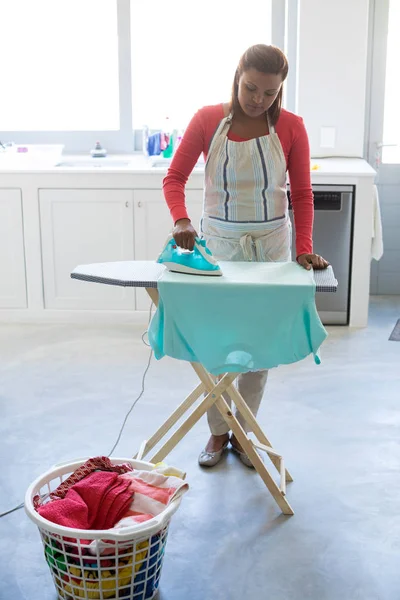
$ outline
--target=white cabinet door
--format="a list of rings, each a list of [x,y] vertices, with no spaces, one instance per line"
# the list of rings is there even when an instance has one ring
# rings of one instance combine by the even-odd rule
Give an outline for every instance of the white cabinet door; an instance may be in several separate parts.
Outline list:
[[[173,225],[169,210],[164,199],[162,190],[134,190],[135,251],[135,260],[155,260],[158,256],[163,247],[168,235],[171,231]],[[186,201],[188,212],[194,227],[198,230],[202,211],[203,195],[203,189],[197,190],[186,190]],[[136,289],[136,306],[137,310],[147,310],[150,306],[146,290]]]
[[[133,192],[129,190],[97,189],[41,189],[39,193],[45,308],[57,309],[135,309],[134,289],[77,281],[70,278],[71,271],[78,265],[94,263],[130,260],[134,260],[133,227]]]
[[[17,189],[0,189],[0,255],[1,259],[0,280],[0,308],[27,308],[25,260],[23,228],[22,197],[21,190]]]

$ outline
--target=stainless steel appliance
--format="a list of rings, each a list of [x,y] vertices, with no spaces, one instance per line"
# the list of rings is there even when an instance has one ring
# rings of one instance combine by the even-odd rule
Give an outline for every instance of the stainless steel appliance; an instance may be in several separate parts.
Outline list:
[[[348,325],[351,282],[351,270],[354,200],[354,186],[334,185],[313,185],[315,215],[313,239],[314,243],[314,252],[321,255],[331,263],[338,281],[338,289],[336,293],[317,293],[316,298],[316,303],[322,322],[327,325]],[[290,217],[293,224],[293,217],[290,200],[290,186],[288,186],[288,192],[290,211]],[[293,258],[295,260],[295,230],[293,226]]]

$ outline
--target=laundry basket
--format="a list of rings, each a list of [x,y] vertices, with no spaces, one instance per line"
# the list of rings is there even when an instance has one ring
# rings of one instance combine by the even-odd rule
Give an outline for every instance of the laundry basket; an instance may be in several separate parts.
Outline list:
[[[108,599],[147,600],[155,597],[159,585],[170,519],[180,505],[180,497],[175,498],[162,513],[143,523],[117,530],[91,530],[75,529],[55,524],[42,517],[34,508],[33,499],[38,493],[42,501],[79,467],[86,461],[79,461],[57,465],[34,481],[27,490],[25,498],[25,510],[30,519],[35,522],[39,529],[44,548],[44,552],[59,598],[63,600],[92,599],[104,600]],[[130,459],[111,458],[113,465],[128,463],[135,469],[152,470],[154,465],[147,462]]]

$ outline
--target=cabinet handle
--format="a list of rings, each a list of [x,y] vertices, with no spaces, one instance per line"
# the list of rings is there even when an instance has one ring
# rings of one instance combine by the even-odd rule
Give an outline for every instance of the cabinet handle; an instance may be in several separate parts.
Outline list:
[[[142,202],[140,201],[139,200],[138,205],[139,208],[142,207]]]
[[[129,205],[129,203],[130,202],[126,201],[125,205],[128,209]]]

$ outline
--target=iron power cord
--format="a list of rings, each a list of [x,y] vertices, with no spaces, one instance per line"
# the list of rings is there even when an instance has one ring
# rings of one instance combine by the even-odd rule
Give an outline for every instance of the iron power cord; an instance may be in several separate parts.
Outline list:
[[[1,513],[0,514],[0,518],[1,518],[18,510],[19,510],[24,507],[24,503],[21,503],[21,504],[5,512]]]
[[[143,395],[145,390],[145,382],[148,371],[149,370],[153,354],[153,352],[151,349],[149,356],[147,365],[142,377],[142,385],[141,390],[138,396],[134,401],[126,415],[123,422],[121,427],[116,441],[112,448],[107,456],[110,457],[118,445],[120,441],[122,434],[128,419],[132,411],[137,403]],[[147,330],[142,334],[141,338],[143,342],[146,346],[151,347],[144,339],[145,335],[147,334],[151,319],[153,304],[153,302],[151,302],[148,321]]]
[[[146,377],[150,367],[153,354],[153,352],[151,349],[149,356],[148,362],[145,370],[142,377],[142,383],[141,390],[138,396],[134,401],[127,413],[124,419],[117,438],[116,442],[107,456],[110,457],[116,448],[119,443],[128,419],[130,415],[137,403],[143,395],[145,390],[145,383]],[[148,332],[148,328],[150,323],[152,314],[153,302],[151,302],[149,312],[149,316],[147,330],[142,334],[141,338],[144,344],[148,347],[151,345],[144,339]],[[24,502],[15,507],[11,509],[0,514],[0,518],[4,517],[24,507]]]

